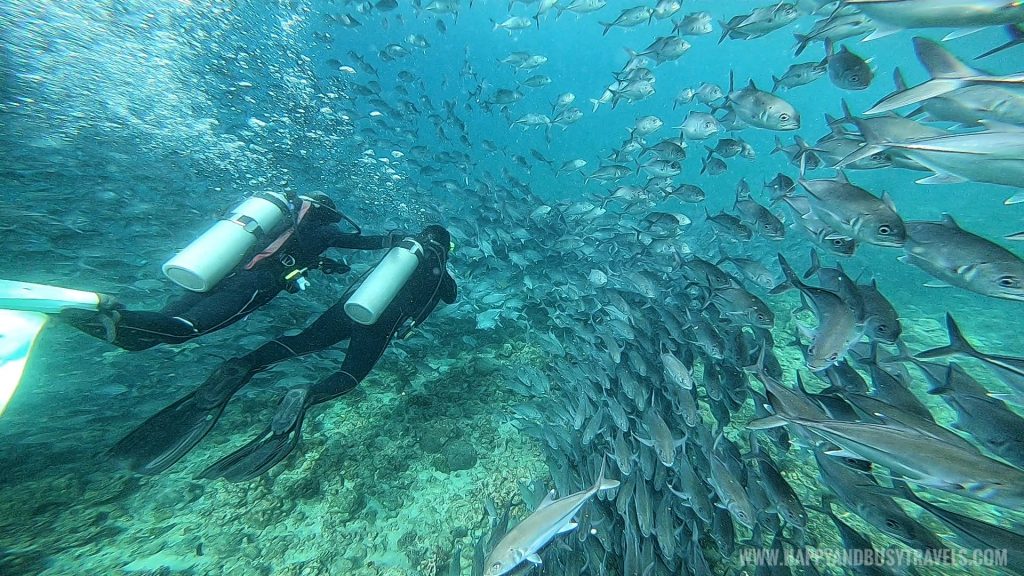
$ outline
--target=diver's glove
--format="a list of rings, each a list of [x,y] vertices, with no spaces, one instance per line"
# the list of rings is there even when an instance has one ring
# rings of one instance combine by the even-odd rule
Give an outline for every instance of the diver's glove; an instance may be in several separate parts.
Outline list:
[[[103,293],[97,293],[98,298],[97,311],[104,312],[116,310],[122,310],[126,308],[126,306],[114,297]]]
[[[346,262],[324,257],[320,259],[317,266],[319,270],[326,274],[342,274],[347,273],[352,269]]]

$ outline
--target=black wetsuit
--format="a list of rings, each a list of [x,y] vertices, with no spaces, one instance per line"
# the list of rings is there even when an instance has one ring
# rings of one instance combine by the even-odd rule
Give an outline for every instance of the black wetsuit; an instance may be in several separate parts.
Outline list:
[[[302,220],[292,235],[278,251],[247,270],[243,267],[222,280],[211,291],[202,293],[190,292],[171,302],[160,311],[115,310],[100,314],[77,311],[67,311],[61,315],[65,321],[90,335],[107,340],[122,348],[135,351],[147,349],[158,344],[178,344],[231,325],[269,302],[292,283],[285,277],[294,270],[318,268],[322,255],[328,248],[341,248],[375,250],[388,248],[402,236],[363,235],[343,232],[337,225],[313,218]]]
[[[418,252],[419,264],[404,286],[374,324],[367,326],[354,322],[343,309],[351,294],[347,294],[298,335],[276,338],[244,356],[227,360],[197,389],[162,410],[126,436],[111,449],[110,455],[139,473],[154,474],[165,470],[192,449],[211,429],[232,396],[250,381],[254,374],[277,362],[325,349],[345,340],[350,342],[341,366],[318,382],[301,384],[285,392],[269,425],[250,442],[207,468],[199,475],[206,478],[222,477],[235,482],[255,478],[286,457],[299,441],[304,414],[308,407],[330,400],[350,391],[369,374],[394,336],[424,321],[441,301],[452,303],[456,297],[456,284],[446,267],[450,236],[444,228],[432,224],[414,238],[424,251]]]
[[[311,404],[316,404],[339,396],[351,390],[370,373],[391,340],[409,321],[413,327],[421,323],[435,308],[439,302],[454,303],[457,293],[455,281],[446,270],[447,247],[440,249],[434,244],[424,243],[424,252],[420,259],[421,263],[403,288],[375,323],[368,326],[354,322],[343,309],[349,294],[327,310],[307,328],[297,335],[281,337],[269,342],[241,359],[255,371],[286,359],[323,350],[347,339],[351,339],[342,364],[338,370],[311,387]]]

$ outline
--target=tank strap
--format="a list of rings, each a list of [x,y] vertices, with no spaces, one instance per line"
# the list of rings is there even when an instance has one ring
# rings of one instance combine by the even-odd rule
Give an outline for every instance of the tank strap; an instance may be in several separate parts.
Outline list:
[[[244,269],[250,270],[262,261],[274,255],[292,236],[296,228],[305,216],[313,204],[308,201],[303,201],[293,225],[289,227],[279,235],[277,239],[256,255],[244,266]]]

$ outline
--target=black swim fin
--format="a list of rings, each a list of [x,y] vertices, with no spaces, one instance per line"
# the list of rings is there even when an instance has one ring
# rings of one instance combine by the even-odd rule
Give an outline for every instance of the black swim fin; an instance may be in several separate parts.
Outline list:
[[[222,477],[231,482],[239,482],[253,479],[261,475],[286,457],[297,445],[301,436],[301,427],[306,410],[310,405],[310,391],[306,388],[293,388],[286,393],[279,405],[270,425],[255,438],[243,447],[218,461],[199,474],[200,478],[212,479]]]
[[[170,467],[197,445],[214,426],[230,398],[250,380],[255,371],[248,362],[238,359],[231,359],[222,364],[199,388],[160,411],[126,436],[108,451],[109,458],[123,462],[125,466],[138,473],[150,475],[158,474]]]

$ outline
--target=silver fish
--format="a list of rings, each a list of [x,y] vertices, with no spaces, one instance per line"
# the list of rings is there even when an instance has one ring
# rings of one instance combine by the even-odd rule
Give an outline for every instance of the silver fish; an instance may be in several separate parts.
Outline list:
[[[509,531],[497,544],[487,557],[484,563],[486,576],[500,576],[509,572],[525,560],[539,565],[541,561],[537,552],[559,534],[575,529],[577,525],[572,519],[588,501],[600,491],[616,488],[620,483],[615,480],[606,480],[604,476],[605,464],[602,460],[601,469],[595,482],[590,488],[556,500],[551,492],[535,511]]]
[[[904,247],[905,255],[901,260],[916,266],[943,282],[991,297],[1020,301],[1024,299],[1024,261],[1013,253],[990,241],[960,228],[950,215],[944,214],[941,222],[907,222],[908,240]]]

